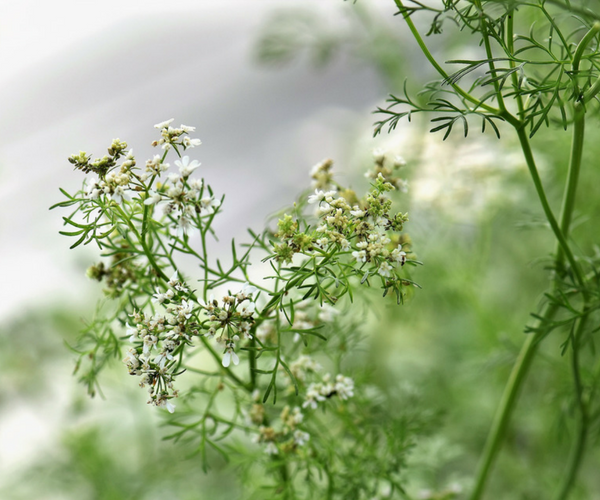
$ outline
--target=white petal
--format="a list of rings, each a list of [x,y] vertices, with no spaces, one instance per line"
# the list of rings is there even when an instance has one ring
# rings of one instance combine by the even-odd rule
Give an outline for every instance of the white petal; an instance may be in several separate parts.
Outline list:
[[[229,351],[227,351],[224,355],[223,357],[222,364],[225,367],[229,367],[232,353]],[[234,358],[234,362],[235,364],[235,360]]]

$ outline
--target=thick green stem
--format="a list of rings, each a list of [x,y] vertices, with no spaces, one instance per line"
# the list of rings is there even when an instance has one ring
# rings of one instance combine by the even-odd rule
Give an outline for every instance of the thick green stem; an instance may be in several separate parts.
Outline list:
[[[583,145],[585,126],[585,115],[581,105],[578,104],[574,106],[575,118],[573,125],[573,131],[568,174],[568,178],[563,197],[563,204],[561,210],[561,227],[564,235],[569,234],[571,220],[575,202],[578,182],[582,159]],[[556,253],[556,271],[561,275],[564,271],[564,259],[565,255],[563,247],[557,244]]]
[[[481,498],[489,472],[504,440],[508,424],[521,386],[528,372],[539,342],[544,337],[543,322],[551,322],[559,307],[547,303],[538,320],[531,328],[536,331],[529,334],[519,353],[506,385],[486,441],[477,470],[475,484],[470,499],[475,500]]]
[[[486,441],[478,467],[474,487],[470,499],[477,500],[482,496],[489,473],[504,440],[507,427],[521,387],[529,371],[538,343],[545,335],[545,331],[539,329],[546,322],[550,322],[558,310],[558,305],[546,304],[539,321],[534,327],[534,332],[528,336],[521,350],[510,375]],[[570,163],[560,216],[561,223],[559,227],[547,200],[535,163],[526,133],[520,122],[512,123],[516,128],[530,173],[544,211],[557,239],[557,249],[555,256],[556,279],[554,288],[558,288],[558,281],[565,273],[562,262],[565,256],[568,260],[580,286],[584,288],[584,281],[574,257],[566,240],[569,231],[575,202],[583,142],[583,114],[580,125],[574,128]],[[582,452],[576,443],[572,465],[569,469],[575,474]]]

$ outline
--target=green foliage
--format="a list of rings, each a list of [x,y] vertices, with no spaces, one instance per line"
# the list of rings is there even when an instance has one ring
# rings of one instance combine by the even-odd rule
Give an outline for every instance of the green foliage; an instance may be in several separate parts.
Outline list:
[[[345,358],[359,343],[361,329],[346,302],[344,320],[336,318],[345,296],[353,300],[362,284],[380,283],[384,297],[391,290],[400,304],[408,287],[416,286],[405,270],[405,264],[416,265],[402,231],[408,215],[394,211],[390,194],[406,185],[396,172],[404,163],[377,153],[369,177],[374,181],[364,197],[334,182],[331,159],[316,165],[311,173],[315,194],[305,195],[277,222],[277,232],[250,233],[252,240],[241,247],[232,242],[229,268],[208,255],[207,236],[215,236],[212,225],[223,204],[204,180],[191,177],[200,164],[181,153],[201,143],[188,137],[193,127],[171,127],[171,120],[157,125],[165,153],[147,161],[143,172],[125,143],[116,139],[109,149],[112,161],[94,160],[84,152],[70,158],[86,173],[97,173],[74,196],[62,191],[67,200],[51,207],[75,209],[63,222],[77,230],[61,233],[78,239],[74,246],[95,241],[105,260],[88,268],[87,276],[104,284],[106,297],[72,349],[79,357],[75,370],[92,397],[100,390],[99,377],[115,358],[121,358],[127,369],[149,393],[148,405],[166,408],[172,415],[164,421],[172,430],[167,436],[200,458],[205,472],[217,461],[228,462],[242,442],[253,456],[252,467],[261,466],[256,488],[268,487],[272,498],[307,498],[317,496],[365,498],[385,487],[393,494],[402,492],[404,457],[411,447],[415,423],[406,421],[405,413],[392,414],[384,412],[385,399],[363,396],[369,385],[355,389],[354,379],[344,375]],[[271,274],[256,277],[248,271],[258,252],[270,266]],[[179,172],[160,177],[170,166],[165,161],[170,150],[178,156]],[[183,257],[193,257],[200,271],[195,279],[183,265]],[[174,386],[182,380],[187,384],[179,404],[180,390]],[[372,471],[369,476],[355,477],[356,471],[367,468]],[[329,429],[336,429],[337,436],[331,441]],[[312,203],[317,210],[314,216],[307,210]],[[224,294],[220,300],[214,298],[213,292]]]

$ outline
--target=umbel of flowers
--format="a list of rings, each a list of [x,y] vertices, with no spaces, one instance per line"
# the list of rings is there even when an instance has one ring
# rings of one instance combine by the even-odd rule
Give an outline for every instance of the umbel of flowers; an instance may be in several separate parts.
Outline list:
[[[392,202],[388,194],[398,187],[405,191],[407,183],[395,175],[395,170],[404,165],[404,161],[397,156],[389,167],[385,153],[377,150],[374,154],[375,162],[373,170],[366,173],[366,177],[373,179],[372,188],[363,199],[359,199],[354,191],[335,184],[331,172],[332,160],[326,160],[313,167],[312,177],[317,188],[307,199],[307,204],[316,206],[315,213],[316,219],[314,225],[303,225],[298,219],[286,214],[278,221],[276,236],[280,241],[273,246],[275,261],[291,264],[297,254],[316,260],[325,270],[327,263],[345,267],[346,271],[360,276],[363,283],[371,276],[379,276],[386,292],[391,289],[397,293],[398,301],[402,300],[401,287],[415,284],[404,277],[400,271],[407,261],[407,254],[402,245],[408,246],[409,239],[401,234],[408,217],[406,213],[392,211]]]

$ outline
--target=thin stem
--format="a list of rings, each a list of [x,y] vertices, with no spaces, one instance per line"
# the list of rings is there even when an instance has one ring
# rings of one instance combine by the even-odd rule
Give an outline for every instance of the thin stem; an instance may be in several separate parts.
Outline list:
[[[572,270],[579,285],[584,288],[584,281],[577,263],[565,237],[565,232],[558,224],[547,199],[535,162],[527,134],[523,125],[519,121],[513,122],[510,118],[506,118],[516,129],[529,171],[531,176],[545,215],[558,241],[558,244],[569,262]],[[561,214],[561,220],[567,219],[570,220],[571,214]]]
[[[589,315],[589,306],[586,301],[583,314],[579,322],[576,332],[571,335],[572,345],[571,360],[577,404],[579,412],[579,417],[577,433],[575,441],[571,450],[565,474],[561,485],[556,496],[556,500],[565,500],[567,499],[574,484],[584,455],[586,440],[589,428],[589,417],[587,404],[584,399],[579,362],[579,343],[583,334]]]
[[[425,44],[420,34],[409,15],[401,0],[394,0],[411,32],[425,56],[438,73],[443,77],[445,81],[449,81],[449,76],[438,63]],[[477,108],[481,108],[495,114],[499,114],[500,110],[488,105],[472,96],[455,83],[449,83],[450,86],[461,96],[468,101],[476,105]]]
[[[145,254],[153,268],[159,276],[162,279],[167,282],[170,280],[164,273],[154,258],[153,252],[148,247],[145,240],[137,230],[133,224],[120,207],[118,207],[123,220],[127,222],[128,226],[133,231],[141,245]],[[250,386],[246,384],[228,369],[222,366],[222,369],[227,377],[228,377],[238,385],[250,392],[252,392]],[[221,358],[215,350],[204,336],[199,336],[200,340],[220,366],[221,364]],[[190,297],[197,302],[197,298],[193,292],[190,292]]]
[[[256,327],[254,327],[251,333],[252,337],[250,341],[250,349],[248,352],[249,357],[250,385],[253,392],[256,388],[257,380],[256,366],[257,368],[256,351],[257,346],[256,339]]]
[[[507,47],[511,57],[509,60],[509,64],[511,68],[515,68],[515,62],[512,58],[514,54],[514,10],[513,8],[507,16],[506,33],[506,39]],[[518,110],[519,120],[524,121],[524,109],[522,95],[518,92],[519,88],[519,83],[516,71],[511,74],[512,83],[515,90]]]
[[[487,57],[488,59],[488,66],[490,70],[490,75],[494,78],[493,83],[500,110],[504,112],[507,112],[501,91],[499,82],[495,78],[497,75],[491,46],[488,33],[488,27],[482,7],[481,0],[475,0],[475,5],[479,11],[480,25],[480,31],[483,39]]]

